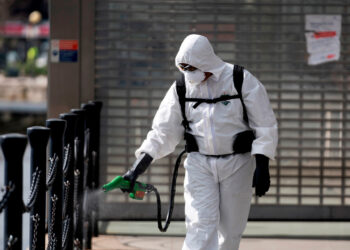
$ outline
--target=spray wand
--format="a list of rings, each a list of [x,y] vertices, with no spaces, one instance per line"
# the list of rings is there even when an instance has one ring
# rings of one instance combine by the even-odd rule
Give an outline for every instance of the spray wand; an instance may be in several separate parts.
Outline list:
[[[145,193],[155,192],[157,200],[157,217],[158,227],[161,232],[166,232],[169,225],[171,221],[172,214],[174,206],[174,199],[176,191],[176,181],[178,173],[178,169],[180,165],[182,156],[187,151],[183,150],[177,158],[173,173],[171,189],[169,207],[164,227],[162,226],[161,211],[161,202],[159,193],[155,187],[150,184],[146,184],[139,182],[135,182],[135,185],[132,191],[130,192],[129,197],[133,199],[139,200],[143,200]],[[102,189],[106,192],[110,191],[117,188],[128,190],[130,187],[130,181],[126,180],[121,176],[117,176],[111,181],[103,186]]]
[[[139,200],[143,200],[144,196],[146,192],[150,192],[153,190],[152,185],[146,184],[139,182],[135,182],[135,184],[133,190],[129,193],[129,197],[133,199]],[[122,189],[128,190],[130,187],[130,183],[127,179],[126,181],[122,176],[117,176],[111,181],[103,186],[102,189],[106,192],[110,191],[117,188]]]

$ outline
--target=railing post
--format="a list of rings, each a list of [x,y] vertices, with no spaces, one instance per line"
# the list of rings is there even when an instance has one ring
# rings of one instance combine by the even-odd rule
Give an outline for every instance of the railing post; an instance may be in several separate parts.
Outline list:
[[[99,179],[99,173],[100,169],[99,167],[100,145],[100,120],[101,112],[103,104],[101,101],[91,101],[88,103],[93,103],[94,105],[92,122],[93,124],[91,134],[91,138],[90,147],[92,154],[91,153],[92,159],[92,163],[93,167],[92,168],[94,172],[93,175],[93,183],[94,189],[96,189],[100,186]],[[98,200],[95,207],[94,205],[93,218],[93,232],[95,237],[97,237],[99,233],[98,232],[98,224],[99,210],[99,206],[100,202]]]
[[[63,142],[64,134],[66,127],[66,121],[61,119],[50,119],[46,121],[46,126],[51,129],[50,140],[50,150],[49,155],[50,163],[47,184],[48,188],[50,188],[49,201],[48,226],[48,250],[60,250],[62,246],[62,211],[63,197],[62,193],[63,181],[62,173],[63,161]]]
[[[74,196],[75,205],[74,203],[76,223],[74,233],[74,244],[77,249],[83,249],[83,235],[84,237],[83,228],[84,228],[83,203],[84,191],[86,179],[85,177],[86,171],[84,171],[84,137],[85,121],[85,117],[86,111],[82,109],[72,109],[71,112],[77,115],[77,121],[75,135],[75,163],[76,161],[75,170],[75,198]]]
[[[96,106],[92,103],[88,103],[86,104],[82,104],[82,109],[86,111],[85,124],[85,149],[84,156],[88,167],[87,174],[87,186],[91,189],[95,188],[94,187],[93,178],[93,174],[94,172],[92,168],[93,166],[92,162],[91,149],[91,142],[92,138],[91,134],[93,129],[93,114],[95,107]]]
[[[92,158],[91,143],[91,133],[93,125],[93,111],[95,106],[92,102],[87,104],[82,104],[81,107],[86,111],[85,128],[85,143],[84,154],[85,170],[87,170],[87,181],[86,186],[90,192],[94,189],[93,176],[94,171],[93,170]],[[88,208],[85,214],[86,216],[85,220],[87,224],[88,228],[87,227],[86,245],[88,249],[91,249],[92,244],[93,224],[92,208],[94,207],[94,204],[90,204],[91,201],[88,196],[87,199],[90,202],[87,205]]]
[[[45,221],[46,199],[46,149],[49,137],[50,129],[45,127],[35,126],[33,127],[27,128],[27,132],[29,143],[31,147],[31,163],[32,183],[34,183],[34,179],[38,180],[38,184],[36,194],[37,198],[31,210],[30,236],[31,244],[30,250],[45,249]]]
[[[0,142],[4,157],[5,169],[5,183],[7,191],[9,195],[6,201],[4,219],[4,236],[3,241],[4,245],[4,249],[22,249],[22,224],[23,202],[22,198],[23,178],[22,172],[23,168],[23,157],[27,143],[27,138],[25,135],[17,134],[7,134],[0,137]]]
[[[66,249],[70,250],[73,249],[73,236],[74,228],[73,230],[74,222],[73,224],[74,198],[74,167],[75,163],[74,158],[74,134],[76,129],[76,125],[77,115],[70,113],[65,113],[60,115],[60,118],[66,121],[66,129],[64,137],[64,159],[63,163],[64,185],[64,196],[63,217],[64,223],[63,221],[62,244],[62,249]]]
[[[102,106],[103,105],[101,101],[90,101],[89,104],[93,104],[93,107],[91,117],[91,125],[90,138],[91,136],[90,143],[90,149],[92,153],[93,175],[92,182],[94,187],[97,188],[99,187],[99,157],[100,135],[100,117]]]

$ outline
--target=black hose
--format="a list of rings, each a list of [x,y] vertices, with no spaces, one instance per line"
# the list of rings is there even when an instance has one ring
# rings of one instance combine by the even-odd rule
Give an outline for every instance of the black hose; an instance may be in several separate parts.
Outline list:
[[[155,192],[157,201],[157,215],[158,227],[161,232],[166,232],[169,225],[171,221],[172,214],[174,206],[174,199],[176,191],[176,182],[178,174],[178,169],[180,165],[183,154],[186,153],[186,149],[179,154],[179,155],[176,161],[173,173],[172,180],[170,197],[170,201],[167,216],[166,218],[164,228],[162,225],[161,206],[161,202],[159,193],[155,187],[153,185],[147,184],[147,190],[150,192]]]

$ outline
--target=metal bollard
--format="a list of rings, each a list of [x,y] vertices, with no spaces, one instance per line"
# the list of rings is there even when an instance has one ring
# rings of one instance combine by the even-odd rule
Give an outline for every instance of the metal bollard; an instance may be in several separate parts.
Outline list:
[[[75,172],[75,188],[74,203],[75,215],[76,221],[74,231],[74,244],[77,249],[83,249],[83,237],[84,233],[83,232],[84,225],[83,218],[84,220],[83,212],[84,214],[83,207],[83,203],[84,191],[86,180],[85,175],[86,171],[84,171],[84,139],[85,119],[86,111],[82,109],[72,109],[71,112],[77,115],[77,124],[75,134],[75,160],[76,164],[74,174]]]
[[[99,170],[100,140],[100,121],[101,111],[103,104],[101,101],[89,101],[89,103],[93,103],[94,104],[92,124],[91,136],[91,140],[90,147],[91,151],[93,175],[93,180],[92,178],[94,188],[96,189],[100,186],[99,181]],[[93,232],[95,237],[97,237],[99,233],[98,232],[98,224],[99,210],[99,206],[100,202],[98,200],[97,203],[93,211],[93,219],[92,217],[93,223]]]
[[[87,181],[86,186],[90,192],[94,189],[93,176],[94,171],[93,170],[92,158],[91,143],[91,133],[93,125],[93,114],[95,106],[92,102],[87,104],[82,104],[81,107],[86,111],[85,128],[85,141],[84,154],[85,170],[87,170],[86,177],[87,175]],[[89,197],[87,197],[88,202],[89,200],[88,208],[86,212],[86,216],[85,221],[87,225],[86,245],[88,249],[91,249],[92,242],[93,226],[93,210],[94,204],[91,204]]]
[[[90,136],[90,149],[92,153],[92,160],[93,170],[92,185],[96,188],[100,187],[99,186],[99,156],[100,134],[100,115],[103,103],[100,101],[90,101],[89,104],[94,104],[92,111],[91,127]]]
[[[22,226],[23,200],[22,202],[23,177],[22,173],[23,167],[23,158],[27,142],[27,136],[20,134],[7,134],[0,137],[0,142],[4,157],[5,169],[5,182],[7,195],[3,197],[8,200],[2,200],[5,207],[4,226],[4,249],[22,249]]]
[[[62,173],[63,161],[63,142],[64,134],[66,127],[66,121],[61,119],[48,119],[46,122],[46,126],[51,129],[50,140],[50,148],[49,157],[50,163],[48,176],[47,185],[50,191],[49,198],[48,228],[48,250],[60,250],[62,245],[62,211],[63,197],[62,193],[63,181]]]
[[[63,221],[62,244],[62,249],[73,249],[73,230],[74,222],[73,224],[74,198],[74,153],[74,134],[76,129],[76,125],[77,115],[70,113],[63,113],[65,114],[60,114],[60,118],[66,121],[66,129],[64,137],[64,159],[63,163],[64,185],[64,194],[63,217],[64,221]]]
[[[92,160],[92,153],[91,148],[92,136],[91,136],[93,128],[94,123],[93,122],[93,113],[95,108],[95,104],[91,103],[87,103],[89,104],[82,104],[82,109],[86,111],[85,124],[85,144],[84,155],[88,170],[87,171],[87,186],[91,189],[95,188],[94,187],[93,178],[93,174],[94,172],[92,168],[93,167]]]
[[[46,149],[48,142],[50,132],[49,128],[37,126],[27,128],[28,141],[31,147],[31,162],[32,184],[37,183],[35,194],[36,198],[31,210],[30,235],[31,245],[30,249],[33,250],[40,249],[40,250],[45,248],[45,222],[46,200]]]

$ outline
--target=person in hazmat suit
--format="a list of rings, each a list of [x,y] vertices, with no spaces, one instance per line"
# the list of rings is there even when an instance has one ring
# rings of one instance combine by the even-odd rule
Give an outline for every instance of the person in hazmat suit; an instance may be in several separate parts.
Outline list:
[[[234,250],[239,248],[240,238],[247,224],[253,190],[252,186],[255,186],[256,195],[261,196],[267,192],[270,186],[269,159],[274,159],[278,140],[277,123],[265,89],[261,83],[248,70],[243,70],[242,101],[238,98],[234,98],[238,93],[234,85],[233,71],[234,65],[225,62],[215,55],[213,48],[207,38],[201,35],[191,34],[184,39],[176,56],[175,61],[176,66],[184,76],[187,102],[185,104],[184,115],[182,114],[176,82],[174,82],[164,97],[154,118],[151,130],[142,144],[135,152],[137,159],[130,170],[123,177],[133,184],[139,175],[145,171],[152,161],[159,159],[173,152],[176,146],[183,138],[186,131],[196,142],[197,150],[190,152],[184,162],[185,172],[184,188],[186,227],[187,232],[182,250]],[[234,152],[232,144],[239,148],[241,142],[247,141],[243,137],[237,145],[238,135],[249,130],[253,131],[254,135],[249,152]],[[249,121],[244,121],[244,108]],[[195,108],[191,99],[199,101]],[[188,119],[187,128],[184,124],[184,116]]]

